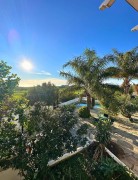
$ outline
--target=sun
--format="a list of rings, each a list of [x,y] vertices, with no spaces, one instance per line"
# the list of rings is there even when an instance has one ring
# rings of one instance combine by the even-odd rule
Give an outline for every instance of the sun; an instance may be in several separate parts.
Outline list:
[[[33,64],[31,63],[32,62],[26,59],[25,59],[23,60],[22,61],[20,65],[23,70],[27,71],[31,71],[33,68]]]

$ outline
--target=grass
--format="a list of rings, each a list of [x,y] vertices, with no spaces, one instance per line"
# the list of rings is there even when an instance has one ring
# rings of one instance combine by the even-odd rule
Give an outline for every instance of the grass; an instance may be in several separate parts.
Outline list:
[[[13,95],[13,98],[18,99],[20,99],[22,97],[26,96],[26,95],[28,91],[26,90],[16,90]]]

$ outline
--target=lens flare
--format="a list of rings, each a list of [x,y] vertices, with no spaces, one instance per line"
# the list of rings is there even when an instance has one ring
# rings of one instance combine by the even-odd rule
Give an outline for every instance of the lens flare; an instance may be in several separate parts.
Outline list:
[[[33,64],[29,61],[30,60],[24,59],[21,63],[20,65],[23,70],[28,71],[30,72],[33,68]]]

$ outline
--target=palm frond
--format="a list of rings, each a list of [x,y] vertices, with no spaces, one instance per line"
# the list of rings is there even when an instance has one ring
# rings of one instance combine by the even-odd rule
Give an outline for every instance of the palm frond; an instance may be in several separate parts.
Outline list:
[[[105,79],[110,78],[122,78],[121,73],[122,72],[120,68],[116,67],[110,67],[106,69],[101,73],[101,78]]]
[[[103,88],[105,88],[115,91],[122,91],[123,93],[123,89],[118,85],[111,84],[105,83],[107,84],[103,84]]]
[[[79,86],[75,85],[71,85],[73,86],[67,86],[67,88],[64,88],[61,92],[61,93],[72,92],[73,93],[79,90],[79,91],[82,90],[83,90],[83,88]]]
[[[81,86],[85,85],[84,84],[84,81],[80,78],[78,77],[73,75],[69,72],[60,71],[60,75],[66,78],[68,82],[68,84],[75,84]]]

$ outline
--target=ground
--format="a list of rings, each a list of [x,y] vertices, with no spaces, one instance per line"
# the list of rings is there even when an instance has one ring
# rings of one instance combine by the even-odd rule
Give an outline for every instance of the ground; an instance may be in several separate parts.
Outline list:
[[[113,132],[112,139],[118,144],[122,147],[125,153],[124,157],[119,158],[130,168],[138,175],[138,113],[134,115],[136,119],[134,123],[132,123],[126,118],[125,118],[122,116],[121,115],[118,117],[116,122],[114,122],[113,127]]]
[[[121,115],[118,115],[117,120],[113,123],[112,136],[112,140],[118,144],[124,151],[124,154],[119,157],[119,159],[125,163],[130,169],[138,175],[138,113],[137,113],[132,117],[135,119],[133,123],[132,123],[126,118]],[[86,123],[90,125],[91,126],[89,134],[91,134],[91,132],[95,133],[95,128],[90,119],[83,119],[83,123]],[[91,114],[93,117],[97,117],[99,113],[99,109],[91,110]]]

